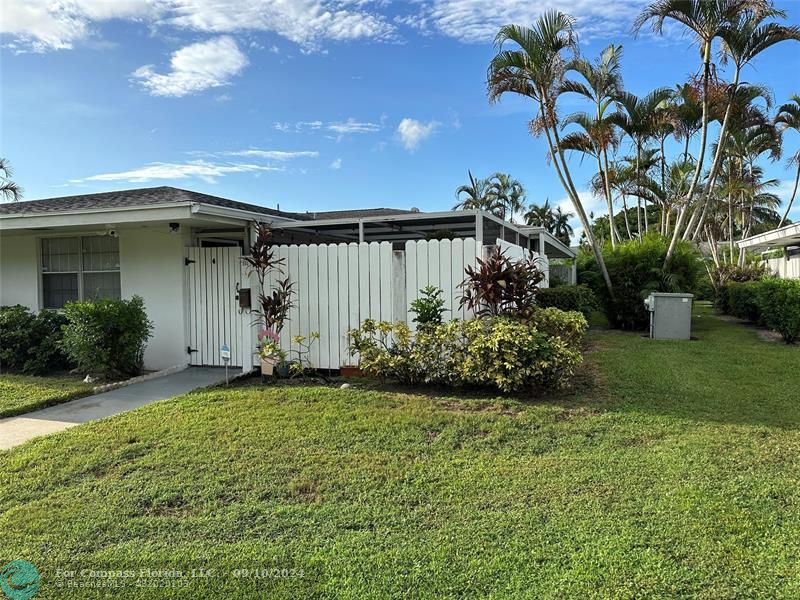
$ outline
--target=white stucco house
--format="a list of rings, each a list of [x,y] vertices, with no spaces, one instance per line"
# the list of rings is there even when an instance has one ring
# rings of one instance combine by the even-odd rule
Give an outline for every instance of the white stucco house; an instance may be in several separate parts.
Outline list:
[[[33,310],[59,309],[68,301],[98,297],[123,298],[140,295],[155,329],[145,354],[145,368],[160,369],[183,365],[221,365],[220,346],[229,345],[232,365],[250,369],[256,344],[253,314],[240,290],[256,287],[240,258],[248,250],[253,222],[271,222],[288,273],[297,283],[298,300],[290,318],[292,335],[321,330],[324,336],[311,354],[313,365],[332,369],[346,363],[346,331],[367,316],[404,320],[418,287],[430,282],[448,290],[448,305],[457,313],[454,295],[465,265],[478,256],[486,241],[516,245],[550,258],[574,258],[574,252],[544,230],[510,224],[481,211],[423,213],[417,210],[377,209],[315,213],[292,213],[172,187],[155,187],[0,204],[0,305],[22,304]]]
[[[752,236],[738,242],[738,247],[761,253],[766,256],[765,262],[774,275],[787,279],[800,279],[800,223],[794,223],[783,227]],[[777,252],[780,256],[771,256]]]

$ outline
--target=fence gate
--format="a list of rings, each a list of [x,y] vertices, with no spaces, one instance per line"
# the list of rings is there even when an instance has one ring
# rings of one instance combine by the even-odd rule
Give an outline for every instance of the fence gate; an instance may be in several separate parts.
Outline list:
[[[248,314],[240,312],[237,299],[237,287],[250,287],[242,273],[241,252],[240,247],[215,247],[211,248],[191,247],[187,249],[186,263],[189,298],[189,352],[191,365],[224,366],[221,354],[221,345],[228,345],[231,355],[229,366],[241,367],[246,363],[249,368],[248,344],[245,337],[249,332]]]

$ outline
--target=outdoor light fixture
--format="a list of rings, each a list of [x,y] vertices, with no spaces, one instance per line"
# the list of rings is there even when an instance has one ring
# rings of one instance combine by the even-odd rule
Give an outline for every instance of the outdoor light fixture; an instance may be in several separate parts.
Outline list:
[[[176,222],[170,222],[169,224],[170,232],[173,233],[178,233],[180,229],[180,224]]]

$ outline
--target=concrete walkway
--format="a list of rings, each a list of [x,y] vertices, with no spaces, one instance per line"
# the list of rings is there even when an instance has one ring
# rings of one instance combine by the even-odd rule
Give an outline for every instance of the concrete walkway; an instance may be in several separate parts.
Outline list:
[[[225,372],[223,368],[190,367],[185,370],[152,380],[139,383],[95,395],[82,398],[21,415],[0,420],[0,450],[11,448],[36,437],[60,431],[90,421],[126,412],[156,401],[183,394],[195,389],[225,381]],[[240,369],[231,369],[229,373],[231,377],[240,373]]]

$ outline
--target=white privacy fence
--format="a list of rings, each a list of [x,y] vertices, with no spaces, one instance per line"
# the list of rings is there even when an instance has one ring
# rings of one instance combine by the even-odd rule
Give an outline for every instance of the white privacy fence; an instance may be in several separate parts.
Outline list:
[[[479,251],[476,240],[469,238],[452,240],[407,241],[404,250],[393,250],[390,242],[352,244],[319,244],[276,247],[276,255],[284,261],[282,274],[273,272],[267,282],[270,288],[281,278],[288,276],[295,286],[294,306],[289,312],[289,319],[281,333],[281,347],[295,356],[298,346],[290,341],[296,335],[307,336],[317,330],[321,338],[312,345],[308,358],[312,366],[321,369],[335,369],[354,362],[349,353],[348,332],[360,326],[364,320],[403,321],[413,325],[409,309],[423,287],[432,285],[442,289],[448,318],[463,318],[469,315],[459,307],[460,292],[458,287],[464,279],[464,268],[469,265],[475,266]],[[251,281],[253,288],[257,288],[256,281]]]
[[[318,331],[321,338],[312,345],[308,358],[313,368],[334,369],[354,362],[349,353],[348,332],[358,327],[366,319],[407,322],[413,329],[413,314],[409,313],[410,306],[424,287],[431,285],[442,289],[447,318],[466,318],[470,316],[466,309],[459,308],[460,288],[466,266],[476,266],[476,260],[485,251],[471,238],[450,240],[406,241],[403,249],[394,250],[390,242],[278,246],[275,254],[284,261],[283,274],[273,272],[267,282],[271,289],[279,278],[288,277],[295,284],[294,306],[281,334],[281,347],[296,356],[297,345],[290,342],[292,337]],[[254,279],[251,285],[256,292],[257,284]]]

